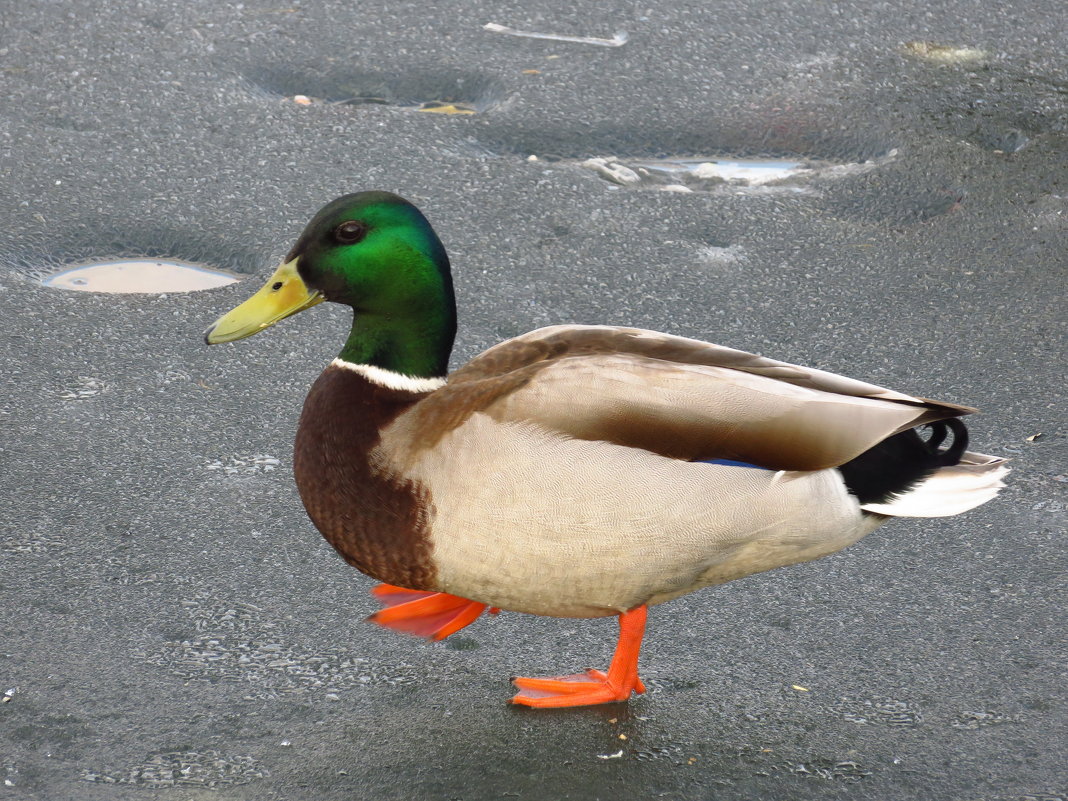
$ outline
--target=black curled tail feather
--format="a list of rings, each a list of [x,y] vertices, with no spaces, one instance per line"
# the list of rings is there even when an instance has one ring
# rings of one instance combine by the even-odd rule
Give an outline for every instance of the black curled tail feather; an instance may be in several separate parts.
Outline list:
[[[958,418],[949,419],[935,422],[927,425],[932,429],[932,435],[926,442],[927,446],[938,459],[938,466],[952,466],[959,463],[969,444],[969,435],[966,427]],[[948,431],[952,431],[952,440],[948,448],[943,451],[939,451]]]
[[[968,445],[968,434],[965,426],[959,419],[951,418],[926,424],[932,433],[926,440],[914,429],[898,433],[884,440],[838,468],[849,491],[861,504],[884,503],[895,496],[903,494],[927,478],[939,468],[958,464]],[[951,433],[952,438],[948,447],[943,449],[942,445]]]

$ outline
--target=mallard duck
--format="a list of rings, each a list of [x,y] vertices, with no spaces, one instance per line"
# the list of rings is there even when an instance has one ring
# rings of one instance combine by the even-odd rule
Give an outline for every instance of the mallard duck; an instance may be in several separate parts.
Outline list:
[[[560,707],[623,701],[644,690],[637,668],[648,608],[701,588],[825,556],[856,542],[892,517],[938,517],[958,514],[990,500],[1004,484],[1005,460],[967,451],[967,431],[959,419],[973,408],[915,397],[844,377],[678,336],[624,327],[565,325],[543,328],[497,344],[446,376],[457,324],[449,258],[424,214],[403,198],[384,192],[365,192],[339,197],[318,211],[262,290],[218,320],[205,334],[208,344],[237,341],[325,300],[353,308],[352,328],[340,353],[317,379],[306,398],[296,437],[293,472],[311,521],[347,562],[382,583],[372,591],[385,607],[370,619],[389,628],[441,640],[489,610],[575,618],[618,616],[619,639],[608,670],[545,678],[517,678],[514,702],[534,707]]]

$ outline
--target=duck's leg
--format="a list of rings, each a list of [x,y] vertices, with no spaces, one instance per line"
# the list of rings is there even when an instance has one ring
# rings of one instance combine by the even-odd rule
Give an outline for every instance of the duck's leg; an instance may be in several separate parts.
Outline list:
[[[619,615],[619,639],[608,671],[588,670],[584,673],[550,678],[514,678],[513,683],[520,689],[511,702],[539,708],[553,708],[589,705],[628,700],[632,692],[645,693],[645,688],[638,675],[637,664],[647,616],[647,607],[643,605]]]
[[[443,639],[472,623],[487,609],[487,605],[449,594],[412,590],[387,584],[378,584],[371,592],[386,608],[370,616],[367,620],[387,628],[435,640]],[[490,612],[496,614],[499,610],[491,607]]]

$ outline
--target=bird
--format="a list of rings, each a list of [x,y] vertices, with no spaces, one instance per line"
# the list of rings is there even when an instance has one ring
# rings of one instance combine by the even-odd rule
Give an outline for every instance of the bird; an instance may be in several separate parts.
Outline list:
[[[241,340],[324,300],[352,307],[352,327],[340,352],[310,387],[294,437],[293,471],[300,496],[310,520],[346,562],[380,582],[371,592],[383,607],[368,620],[391,629],[439,641],[488,613],[506,611],[565,618],[616,617],[620,633],[608,668],[555,676],[514,678],[516,704],[545,709],[621,702],[646,691],[637,668],[649,608],[699,589],[828,555],[853,544],[893,517],[941,517],[962,513],[994,498],[1008,470],[1005,459],[968,451],[968,432],[960,419],[975,408],[916,397],[850,378],[684,337],[635,328],[574,324],[541,328],[494,345],[449,374],[448,367],[458,324],[449,256],[429,221],[416,206],[392,192],[365,191],[339,197],[318,210],[263,288],[215,322],[204,334],[208,345]]]

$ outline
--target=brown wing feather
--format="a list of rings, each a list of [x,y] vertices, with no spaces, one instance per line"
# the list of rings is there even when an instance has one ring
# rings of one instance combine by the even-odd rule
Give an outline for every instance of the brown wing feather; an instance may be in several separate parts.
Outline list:
[[[837,394],[877,398],[945,409],[947,417],[976,412],[974,408],[911,396],[876,385],[821,370],[786,363],[739,350],[692,339],[640,329],[610,326],[559,325],[538,329],[491,347],[452,374],[450,384],[500,375],[521,367],[550,361],[568,356],[630,354],[681,364],[727,367]]]
[[[452,375],[448,385],[418,403],[404,421],[416,449],[430,446],[477,411],[501,421],[532,423],[572,437],[637,447],[679,459],[728,458],[749,461],[772,469],[811,470],[840,465],[892,434],[924,423],[972,412],[968,407],[929,401],[830,373],[771,360],[745,352],[688,339],[636,329],[590,326],[558,326],[529,333],[491,348]]]

